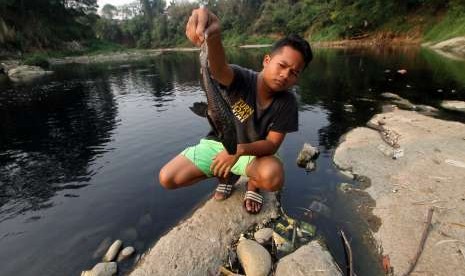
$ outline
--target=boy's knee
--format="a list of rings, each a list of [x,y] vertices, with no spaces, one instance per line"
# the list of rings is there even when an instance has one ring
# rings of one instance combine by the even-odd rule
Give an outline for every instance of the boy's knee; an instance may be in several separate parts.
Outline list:
[[[176,187],[174,180],[174,178],[168,173],[164,170],[162,168],[159,173],[158,178],[160,185],[166,189],[175,189]]]
[[[284,171],[281,165],[277,165],[275,166],[271,166],[274,168],[268,168],[260,173],[260,179],[268,191],[277,191],[281,189],[283,185],[284,181]]]

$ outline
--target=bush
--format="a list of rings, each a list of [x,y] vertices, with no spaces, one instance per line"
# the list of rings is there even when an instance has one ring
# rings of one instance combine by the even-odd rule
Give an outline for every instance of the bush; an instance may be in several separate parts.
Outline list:
[[[39,53],[35,53],[25,57],[23,64],[27,65],[38,66],[42,67],[43,68],[48,68],[50,64],[49,65],[48,58],[49,58],[47,54]]]

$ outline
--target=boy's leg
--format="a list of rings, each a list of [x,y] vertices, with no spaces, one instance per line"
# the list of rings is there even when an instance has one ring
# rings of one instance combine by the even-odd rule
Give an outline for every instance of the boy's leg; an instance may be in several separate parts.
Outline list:
[[[248,164],[246,168],[246,173],[249,178],[247,190],[256,192],[260,189],[267,191],[278,191],[282,187],[284,180],[284,171],[283,166],[280,160],[275,156],[265,156],[263,157],[257,157],[253,159],[253,161]],[[255,213],[261,210],[261,204],[251,200],[246,200],[245,204],[247,211]]]
[[[195,165],[186,157],[180,154],[163,166],[159,173],[159,181],[162,186],[168,189],[174,189],[188,186],[193,184],[199,181],[207,178],[207,176]]]

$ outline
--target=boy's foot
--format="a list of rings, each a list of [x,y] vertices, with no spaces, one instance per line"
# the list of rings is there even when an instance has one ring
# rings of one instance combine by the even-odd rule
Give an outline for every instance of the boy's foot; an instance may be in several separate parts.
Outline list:
[[[236,175],[232,174],[226,179],[220,179],[220,182],[217,187],[214,194],[214,199],[218,201],[221,201],[226,199],[232,194],[234,185],[237,180],[241,177]]]
[[[259,193],[259,189],[255,188],[251,189],[251,188],[248,183],[247,191],[244,198],[244,206],[247,212],[251,214],[255,214],[259,213],[262,207],[263,203],[263,196]]]

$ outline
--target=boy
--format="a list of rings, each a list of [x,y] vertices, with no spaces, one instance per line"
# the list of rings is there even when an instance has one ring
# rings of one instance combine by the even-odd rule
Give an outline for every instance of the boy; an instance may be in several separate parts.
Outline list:
[[[300,74],[312,59],[312,52],[309,44],[299,36],[292,35],[278,41],[273,46],[270,54],[264,56],[262,72],[257,72],[227,63],[221,40],[220,24],[219,19],[204,7],[193,10],[186,27],[186,35],[190,41],[199,46],[206,40],[209,51],[208,55],[210,70],[213,78],[226,89],[235,118],[238,143],[236,155],[229,155],[212,131],[195,146],[187,148],[180,154],[167,163],[159,172],[159,181],[163,187],[173,189],[188,186],[214,175],[220,182],[213,197],[218,200],[226,199],[231,193],[234,175],[248,175],[247,191],[244,199],[244,206],[248,213],[259,213],[264,198],[259,194],[259,190],[276,191],[282,187],[284,179],[284,170],[281,162],[275,155],[287,133],[298,131],[298,106],[294,95],[287,90],[296,83]]]

